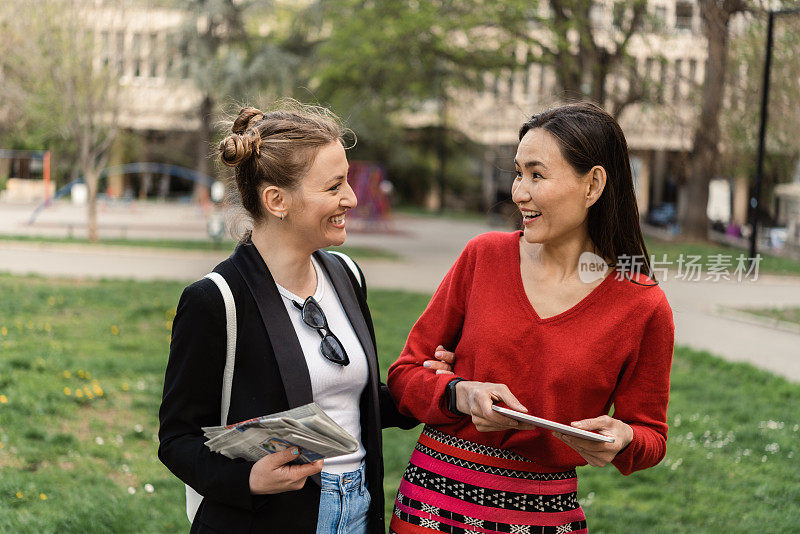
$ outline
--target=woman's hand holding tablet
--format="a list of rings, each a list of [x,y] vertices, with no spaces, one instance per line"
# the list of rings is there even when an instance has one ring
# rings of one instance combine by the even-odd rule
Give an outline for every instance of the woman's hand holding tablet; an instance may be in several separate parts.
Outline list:
[[[492,410],[515,420],[531,425],[552,430],[554,436],[561,440],[584,458],[589,465],[601,467],[609,463],[633,441],[633,430],[631,426],[620,420],[604,415],[595,418],[576,421],[570,426],[540,418],[499,406],[493,405]],[[601,432],[592,432],[589,428]]]
[[[588,440],[599,442],[614,443],[615,439],[611,436],[606,435],[577,428],[527,414],[495,405],[491,408],[497,412],[518,421],[531,424],[535,426],[555,431],[564,434]]]

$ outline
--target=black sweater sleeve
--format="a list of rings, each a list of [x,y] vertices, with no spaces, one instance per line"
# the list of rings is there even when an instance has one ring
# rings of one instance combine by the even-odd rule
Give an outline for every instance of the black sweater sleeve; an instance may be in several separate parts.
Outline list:
[[[159,415],[160,421],[158,454],[161,461],[180,479],[204,496],[235,507],[251,510],[262,504],[263,496],[251,496],[249,488],[249,475],[253,462],[238,459],[234,460],[209,450],[206,446],[201,427],[220,425],[222,378],[226,355],[226,322],[222,295],[211,280],[201,280],[186,288],[181,296],[173,324],[169,358],[166,370],[163,395]]]

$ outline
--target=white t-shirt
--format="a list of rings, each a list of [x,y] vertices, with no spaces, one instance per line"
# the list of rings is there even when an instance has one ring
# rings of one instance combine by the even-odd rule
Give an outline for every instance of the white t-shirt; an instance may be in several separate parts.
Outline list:
[[[317,331],[303,322],[301,311],[291,302],[295,301],[302,305],[304,300],[276,283],[302,348],[309,371],[314,401],[335,421],[359,441],[359,449],[354,453],[324,460],[323,471],[338,474],[358,469],[366,453],[361,438],[359,400],[368,380],[368,370],[366,356],[358,338],[343,308],[336,291],[326,273],[312,255],[312,261],[317,277],[317,287],[313,296],[324,312],[330,331],[340,340],[351,362],[346,367],[330,361],[322,355],[320,347],[322,338]]]

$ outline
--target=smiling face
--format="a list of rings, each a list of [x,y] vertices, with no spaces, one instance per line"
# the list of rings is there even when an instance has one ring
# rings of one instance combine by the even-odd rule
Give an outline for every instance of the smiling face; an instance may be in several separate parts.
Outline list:
[[[320,148],[308,172],[297,189],[291,193],[292,205],[289,211],[291,224],[300,241],[316,249],[341,245],[346,238],[345,221],[345,212],[349,209],[355,208],[357,204],[356,196],[347,181],[348,163],[344,148],[340,142],[335,141]]]
[[[564,159],[558,142],[554,136],[542,128],[534,128],[526,133],[520,142],[515,159],[516,177],[512,186],[512,199],[523,215],[524,233],[525,240],[530,243],[547,243],[564,238],[576,232],[585,232],[588,212],[587,198],[592,172],[583,177]]]

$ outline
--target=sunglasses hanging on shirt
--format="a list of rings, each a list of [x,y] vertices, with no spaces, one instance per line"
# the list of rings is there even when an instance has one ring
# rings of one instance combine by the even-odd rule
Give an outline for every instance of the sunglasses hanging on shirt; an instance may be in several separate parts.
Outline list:
[[[322,309],[313,296],[309,296],[302,305],[295,301],[293,303],[301,312],[302,318],[305,324],[316,330],[322,338],[320,349],[323,356],[331,362],[344,366],[350,363],[348,356],[340,340],[330,331],[326,317]]]

